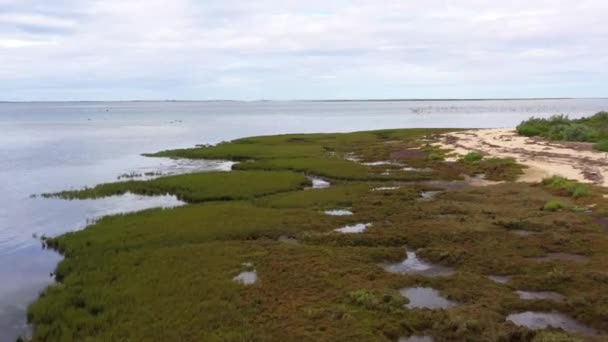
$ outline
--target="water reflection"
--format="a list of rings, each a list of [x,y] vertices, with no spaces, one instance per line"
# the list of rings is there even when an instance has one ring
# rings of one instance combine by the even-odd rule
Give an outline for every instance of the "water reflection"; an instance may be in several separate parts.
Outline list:
[[[424,287],[415,287],[411,288],[406,288],[400,290],[401,295],[409,299],[409,303],[405,305],[408,308],[416,308],[439,309],[444,309],[452,307],[456,305],[456,303],[445,298],[436,290],[432,288]]]
[[[526,327],[533,330],[544,329],[551,327],[556,328],[560,328],[568,332],[574,333],[578,333],[586,335],[595,335],[596,331],[592,328],[579,323],[566,315],[556,312],[538,312],[528,311],[507,316],[507,321],[510,321],[517,325]]]
[[[419,259],[416,253],[408,250],[406,259],[400,262],[387,264],[384,268],[389,272],[393,273],[416,274],[427,276],[448,276],[453,274],[455,272],[452,268],[432,263]]]
[[[335,231],[346,234],[361,233],[365,231],[365,230],[373,224],[370,223],[359,223],[355,224],[347,225],[346,226],[336,229],[335,230]]]

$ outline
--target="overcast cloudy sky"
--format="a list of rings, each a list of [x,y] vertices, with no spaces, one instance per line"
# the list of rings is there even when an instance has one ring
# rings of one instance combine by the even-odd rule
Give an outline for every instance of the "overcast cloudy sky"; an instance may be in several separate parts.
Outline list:
[[[498,97],[608,97],[608,0],[517,0],[503,1],[461,0],[392,1],[352,0],[296,1],[280,0],[0,0],[0,100],[252,99],[377,98],[475,98]]]

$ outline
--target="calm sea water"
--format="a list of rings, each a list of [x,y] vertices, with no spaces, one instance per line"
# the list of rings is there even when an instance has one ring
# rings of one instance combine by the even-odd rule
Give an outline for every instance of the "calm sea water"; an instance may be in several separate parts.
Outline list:
[[[0,342],[12,341],[28,331],[25,316],[26,306],[53,280],[50,276],[60,258],[56,253],[41,249],[40,236],[55,236],[64,232],[83,228],[91,220],[104,215],[153,207],[180,205],[173,197],[149,198],[131,195],[99,200],[73,201],[46,199],[33,195],[92,185],[116,180],[121,174],[151,172],[176,173],[203,170],[225,170],[229,165],[217,162],[186,162],[140,157],[141,153],[170,148],[187,147],[202,143],[215,143],[244,136],[296,132],[339,132],[388,128],[435,127],[512,127],[529,116],[545,116],[562,113],[577,117],[608,109],[608,99],[567,100],[420,101],[370,102],[159,102],[0,103],[0,263]]]

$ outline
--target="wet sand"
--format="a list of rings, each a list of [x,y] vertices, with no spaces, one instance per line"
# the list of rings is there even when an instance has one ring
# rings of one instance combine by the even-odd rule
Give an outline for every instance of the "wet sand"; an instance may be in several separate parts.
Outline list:
[[[537,182],[548,176],[558,175],[577,180],[581,182],[592,183],[603,186],[608,186],[608,153],[601,152],[592,150],[592,143],[584,143],[558,142],[544,140],[539,138],[531,138],[517,135],[514,129],[478,129],[449,133],[440,135],[434,145],[440,147],[453,150],[457,155],[464,155],[472,151],[477,151],[489,156],[505,158],[513,158],[518,162],[528,167],[518,181],[527,182]]]

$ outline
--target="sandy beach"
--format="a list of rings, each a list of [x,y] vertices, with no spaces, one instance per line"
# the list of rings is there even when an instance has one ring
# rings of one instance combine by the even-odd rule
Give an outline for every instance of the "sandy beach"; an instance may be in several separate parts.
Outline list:
[[[518,162],[527,166],[525,173],[519,180],[523,182],[536,182],[547,176],[559,175],[580,181],[604,186],[608,186],[608,153],[593,151],[590,143],[580,143],[554,142],[536,138],[531,138],[517,135],[514,129],[478,129],[451,133],[440,135],[435,145],[440,147],[453,150],[455,159],[472,151],[477,151],[489,156],[507,158],[513,158]]]

